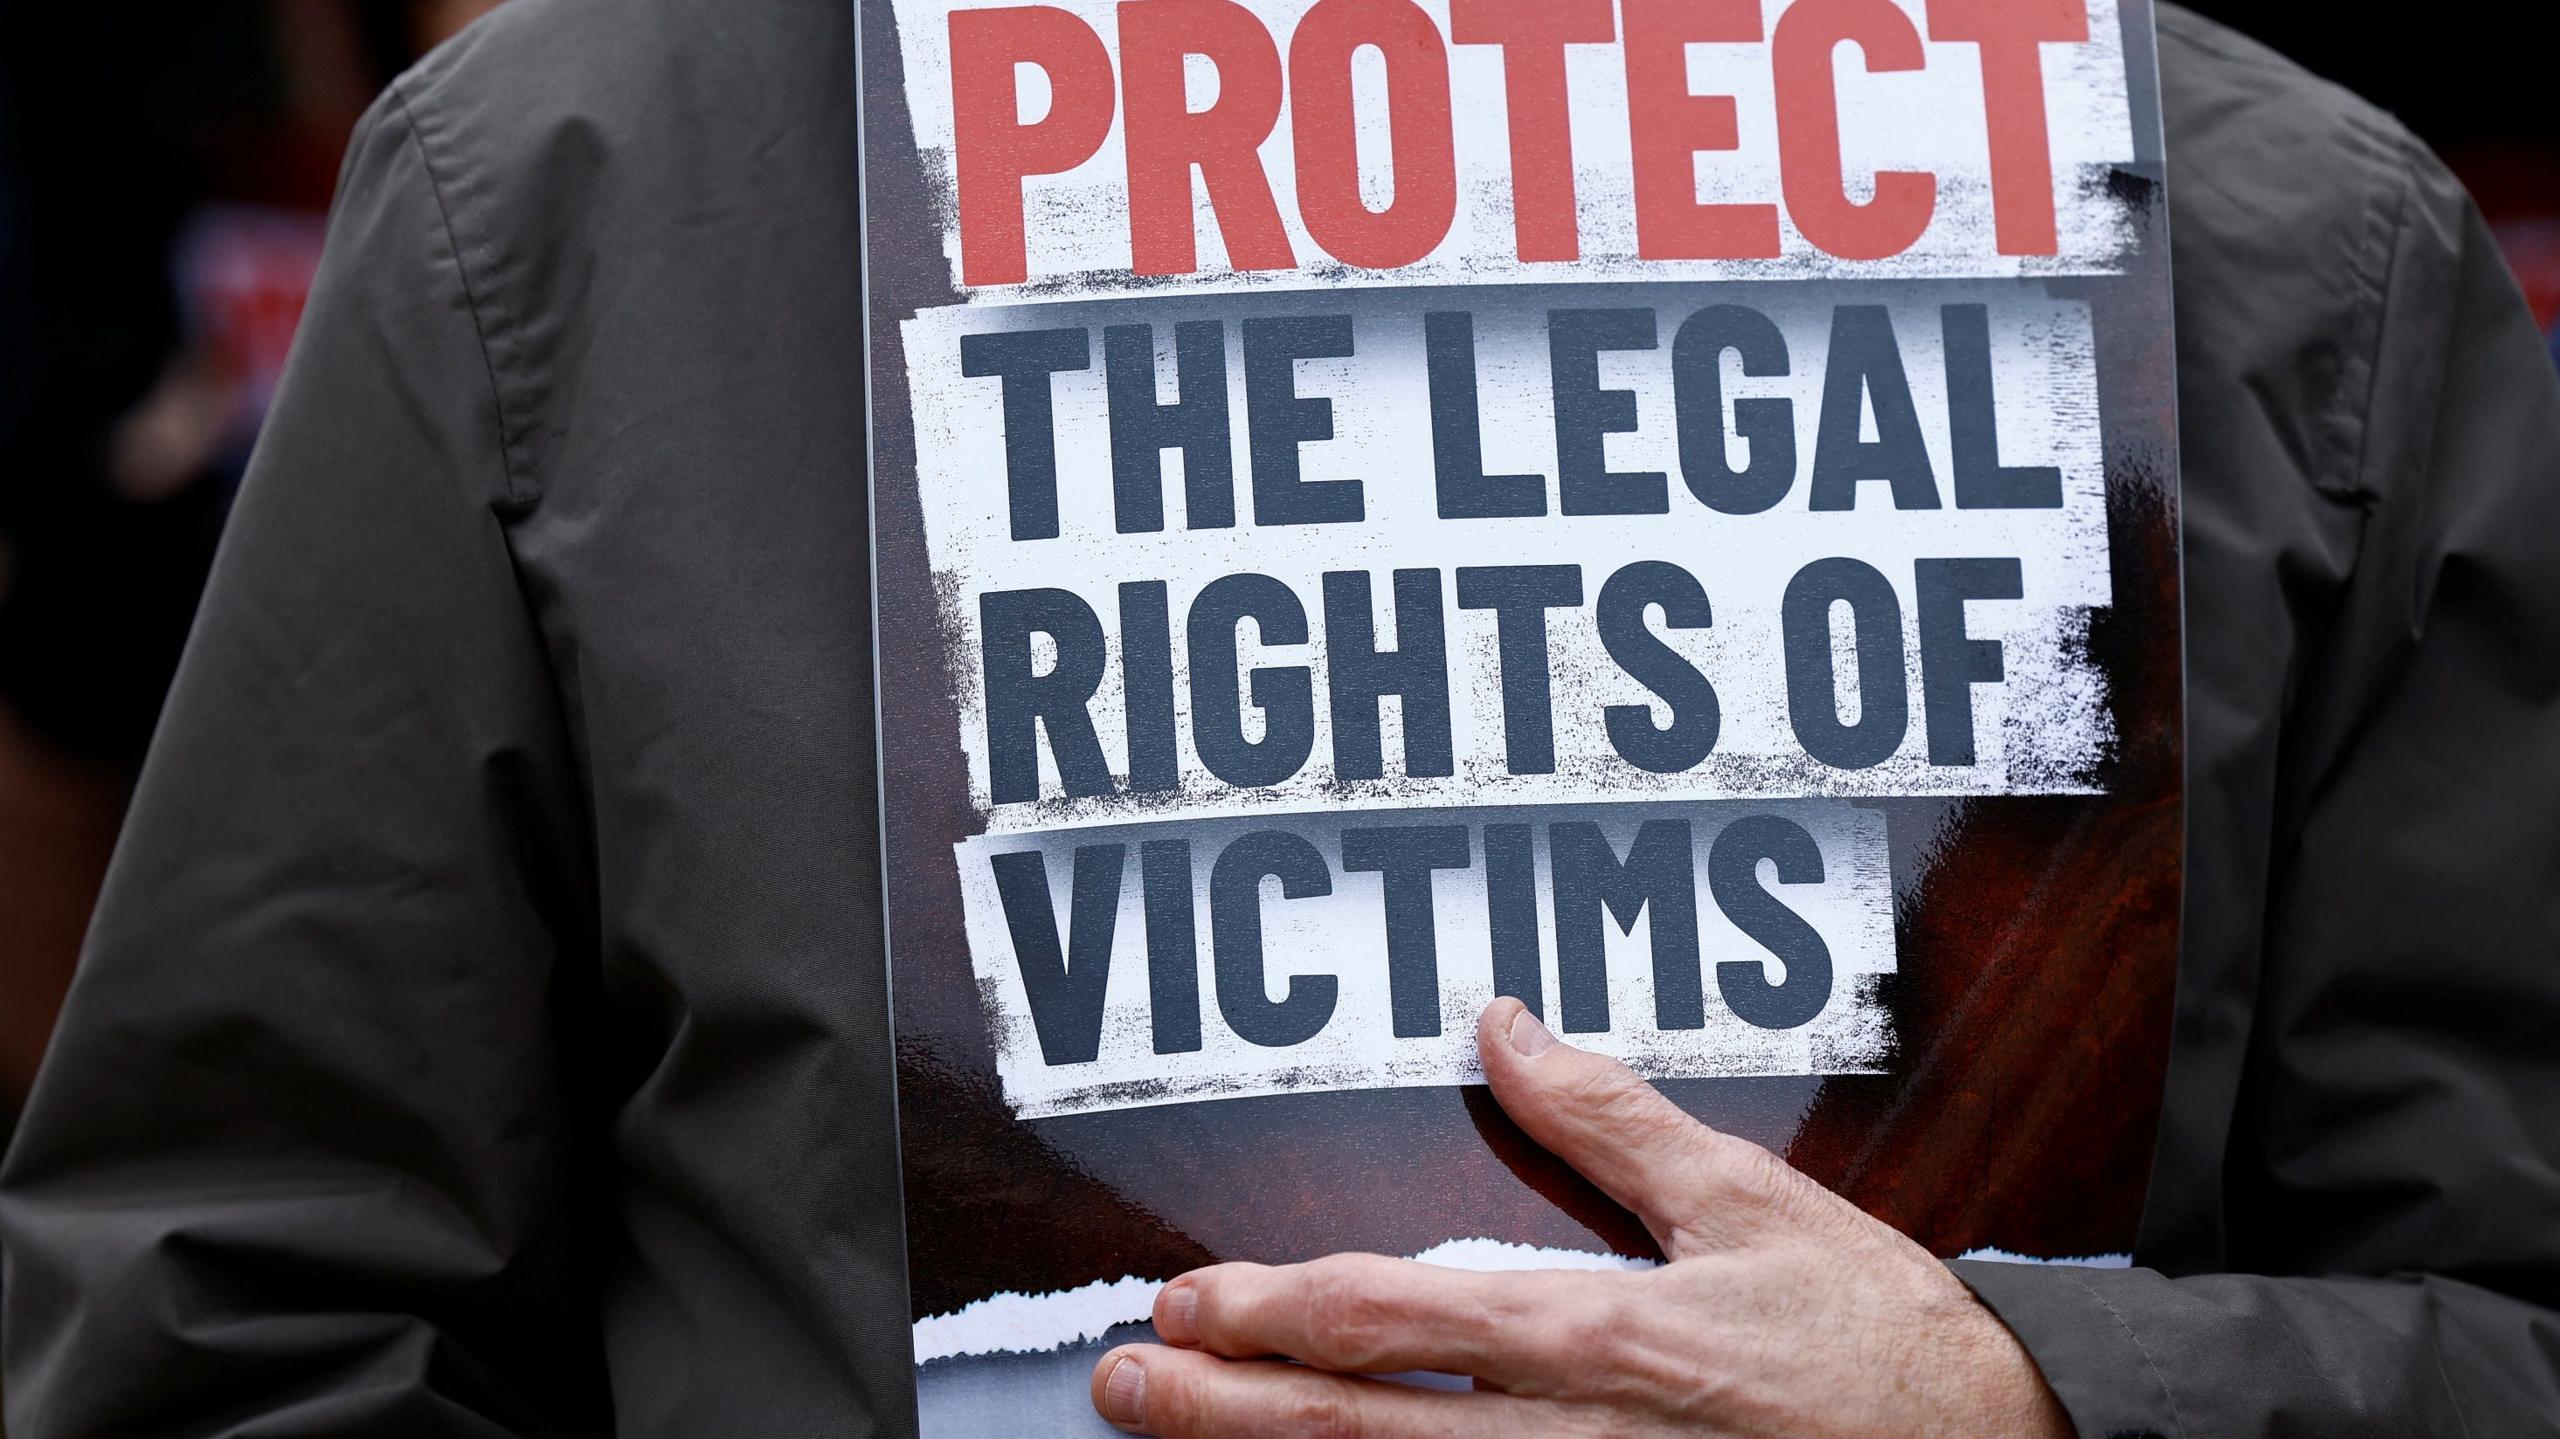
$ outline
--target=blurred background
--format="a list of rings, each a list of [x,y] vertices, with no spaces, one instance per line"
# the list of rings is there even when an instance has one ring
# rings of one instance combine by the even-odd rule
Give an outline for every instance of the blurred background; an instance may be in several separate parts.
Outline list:
[[[363,108],[390,78],[495,0],[0,0],[0,1142],[39,1059],[139,762],[191,618],[220,525],[278,374],[314,270],[343,143]]]
[[[310,281],[344,138],[365,104],[391,77],[497,0],[0,0],[0,1143],[36,1066],[237,478],[273,387]],[[2358,23],[2344,9],[2260,0],[2203,0],[2200,7],[2393,109],[2452,162],[2479,198],[2545,327],[2560,317],[2560,53],[2534,47],[2478,6],[2425,25]]]

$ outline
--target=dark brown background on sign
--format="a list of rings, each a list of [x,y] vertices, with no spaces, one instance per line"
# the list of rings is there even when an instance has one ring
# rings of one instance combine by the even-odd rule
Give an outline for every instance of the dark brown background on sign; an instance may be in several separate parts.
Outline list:
[[[2135,84],[2144,160],[2117,175],[2146,229],[2139,264],[2120,280],[2055,282],[2095,308],[2116,606],[2095,624],[2090,651],[2107,675],[2120,743],[2103,796],[1881,801],[1893,851],[1899,972],[1882,989],[1900,1045],[1887,1075],[1671,1082],[1662,1088],[1698,1117],[1761,1142],[1942,1254],[1988,1245],[2061,1256],[2131,1249],[2156,1128],[2176,956],[2181,832],[2180,637],[2172,361],[2161,171],[2148,83]],[[1129,1274],[1165,1277],[1214,1258],[1298,1259],[1345,1248],[1410,1253],[1455,1236],[1649,1253],[1636,1223],[1521,1137],[1479,1087],[1265,1096],[1017,1123],[1004,1110],[964,936],[953,844],[975,830],[937,599],[927,570],[899,323],[922,307],[951,303],[932,186],[912,146],[893,23],[886,4],[863,5],[875,511],[885,831],[912,1305],[919,1318],[1004,1290],[1044,1292]],[[2147,71],[2151,54],[2147,0],[2126,0],[2127,52]]]

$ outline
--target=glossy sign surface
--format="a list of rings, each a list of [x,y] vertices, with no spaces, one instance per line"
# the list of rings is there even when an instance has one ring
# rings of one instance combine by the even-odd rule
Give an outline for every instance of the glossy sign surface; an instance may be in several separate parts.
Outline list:
[[[1145,1316],[1155,1285],[1199,1263],[1368,1250],[1468,1263],[1615,1263],[1651,1254],[1639,1227],[1512,1130],[1475,1080],[1472,1018],[1496,994],[1519,994],[1573,1040],[1623,1056],[1701,1119],[1761,1142],[1943,1255],[2118,1256],[2132,1247],[2158,1111],[2180,896],[2180,664],[2175,433],[2161,152],[2146,0],[1777,0],[988,6],[881,0],[862,9],[876,595],[892,962],[919,1394],[929,1435],[1083,1422],[1082,1356]]]

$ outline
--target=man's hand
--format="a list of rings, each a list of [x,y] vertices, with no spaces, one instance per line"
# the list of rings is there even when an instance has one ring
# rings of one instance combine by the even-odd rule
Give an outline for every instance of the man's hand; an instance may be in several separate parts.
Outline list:
[[[2020,1345],[1940,1262],[1758,1146],[1701,1126],[1619,1062],[1559,1042],[1518,1001],[1501,999],[1481,1017],[1477,1042],[1496,1098],[1519,1125],[1646,1223],[1670,1262],[1654,1271],[1471,1273],[1378,1256],[1342,1255],[1293,1266],[1218,1264],[1175,1279],[1159,1294],[1153,1320],[1164,1345],[1128,1345],[1104,1355],[1091,1378],[1096,1409],[1124,1430],[1174,1439],[1409,1439],[1490,1435],[1993,1436],[2068,1439],[2073,1428]],[[1359,1377],[1411,1370],[1473,1376],[1471,1393],[1425,1389]]]

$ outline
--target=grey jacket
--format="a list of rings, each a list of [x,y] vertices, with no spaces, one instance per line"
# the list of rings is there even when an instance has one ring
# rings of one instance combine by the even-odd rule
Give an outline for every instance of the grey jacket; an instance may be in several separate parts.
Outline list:
[[[355,136],[322,280],[207,596],[54,1050],[0,1180],[9,1432],[18,1439],[129,1435],[900,1433],[912,1413],[882,968],[871,699],[851,6],[840,0],[516,0],[397,84]],[[2174,10],[2162,18],[2185,480],[2191,841],[2175,1060],[2137,1269],[1963,1268],[2018,1332],[2088,1435],[2560,1434],[2560,387],[2481,222],[2441,166],[2386,117],[2225,31]]]

